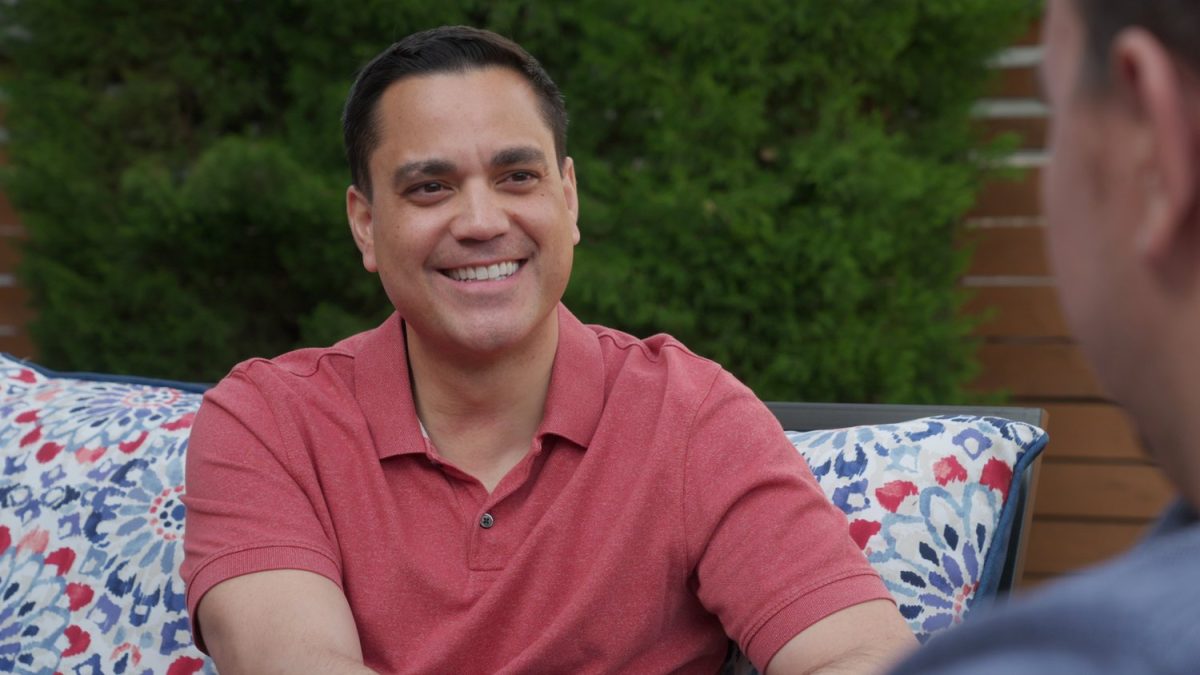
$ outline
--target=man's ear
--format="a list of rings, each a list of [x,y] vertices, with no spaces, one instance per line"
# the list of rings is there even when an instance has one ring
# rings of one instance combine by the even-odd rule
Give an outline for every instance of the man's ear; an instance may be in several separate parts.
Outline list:
[[[572,158],[566,157],[562,165],[561,171],[564,195],[571,222],[570,223],[573,235],[573,243],[578,244],[580,240],[580,232],[578,226],[579,204],[575,170]]]
[[[1113,40],[1112,57],[1114,84],[1123,90],[1147,135],[1135,168],[1141,179],[1144,201],[1143,218],[1134,237],[1138,251],[1152,259],[1162,259],[1188,228],[1197,226],[1197,179],[1199,175],[1195,101],[1187,95],[1191,74],[1181,70],[1171,55],[1152,34],[1141,28],[1129,28],[1118,34]]]
[[[347,188],[346,197],[346,210],[350,228],[355,242],[362,256],[362,264],[367,271],[374,273],[378,270],[374,251],[373,232],[373,214],[371,202],[356,186],[351,185]]]

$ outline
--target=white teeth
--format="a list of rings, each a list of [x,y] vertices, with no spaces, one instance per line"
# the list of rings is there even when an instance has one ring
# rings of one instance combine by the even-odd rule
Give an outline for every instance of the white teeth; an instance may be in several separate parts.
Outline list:
[[[451,269],[446,272],[447,276],[458,281],[491,281],[506,278],[516,272],[519,267],[518,263],[513,260],[488,266],[466,267]]]

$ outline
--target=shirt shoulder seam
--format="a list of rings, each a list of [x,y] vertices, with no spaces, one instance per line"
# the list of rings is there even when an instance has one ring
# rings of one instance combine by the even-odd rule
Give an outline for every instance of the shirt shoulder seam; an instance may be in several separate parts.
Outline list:
[[[262,357],[255,357],[242,362],[235,367],[234,372],[241,371],[248,374],[252,367],[259,366],[291,376],[306,379],[315,375],[320,369],[322,362],[328,358],[335,357],[346,357],[354,360],[357,355],[346,351],[326,349],[314,359],[308,369],[293,369],[281,364],[274,359]]]
[[[683,461],[680,490],[679,519],[683,538],[686,570],[690,570],[698,560],[698,552],[693,553],[687,530],[688,481],[692,447],[696,421],[700,411],[712,395],[719,377],[723,370],[718,367],[713,373],[704,391],[688,417],[686,440],[684,446]]]

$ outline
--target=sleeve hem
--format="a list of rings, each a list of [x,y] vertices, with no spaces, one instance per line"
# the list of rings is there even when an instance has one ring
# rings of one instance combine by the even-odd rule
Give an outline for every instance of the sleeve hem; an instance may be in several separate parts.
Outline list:
[[[208,655],[198,621],[197,610],[200,601],[207,592],[220,583],[235,577],[258,572],[285,569],[294,569],[312,572],[327,578],[337,585],[339,589],[343,588],[339,565],[324,551],[302,544],[268,544],[239,548],[224,552],[210,558],[199,566],[186,586],[187,607],[191,630],[197,648]]]
[[[749,638],[743,648],[750,659],[762,673],[776,653],[790,640],[817,622],[843,609],[873,600],[885,599],[894,604],[894,600],[878,576],[870,571],[839,579],[797,596],[764,620],[762,624]]]

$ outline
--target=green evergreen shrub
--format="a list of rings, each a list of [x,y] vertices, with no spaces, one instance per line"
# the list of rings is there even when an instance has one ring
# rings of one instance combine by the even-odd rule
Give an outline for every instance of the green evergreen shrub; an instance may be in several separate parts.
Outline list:
[[[767,399],[940,402],[958,400],[974,361],[956,282],[967,261],[952,245],[953,231],[972,202],[986,150],[971,131],[967,110],[986,82],[985,60],[1026,24],[1031,7],[1011,0],[756,0],[752,2],[594,0],[572,3],[452,1],[439,3],[359,2],[353,4],[275,0],[237,3],[21,0],[0,5],[0,59],[8,62],[7,97],[11,166],[2,179],[30,234],[21,272],[39,312],[32,329],[43,361],[54,367],[214,381],[238,360],[331,341],[380,321],[391,310],[374,277],[362,271],[345,223],[342,198],[348,175],[340,149],[339,107],[358,67],[381,48],[411,31],[446,23],[470,23],[508,34],[538,56],[565,91],[572,119],[568,149],[579,169],[583,238],[566,303],[583,319],[645,335],[664,330],[725,365]]]

